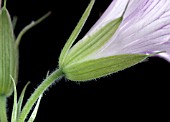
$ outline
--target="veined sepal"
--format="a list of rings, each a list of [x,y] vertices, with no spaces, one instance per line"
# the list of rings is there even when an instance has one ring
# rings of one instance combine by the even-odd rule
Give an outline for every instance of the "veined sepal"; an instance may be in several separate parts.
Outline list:
[[[89,16],[95,1],[96,0],[91,0],[91,1],[83,14],[77,25],[71,34],[69,38],[63,48],[59,58],[59,67],[62,67],[64,65],[65,61],[65,59],[66,59],[71,47],[81,31],[88,17]]]
[[[7,9],[6,9],[5,4],[2,8],[0,11],[0,95],[10,96],[13,91],[13,87],[11,77],[10,79],[10,74],[17,82],[18,70],[18,49],[16,46],[14,41],[15,39],[14,35],[13,30],[11,19]],[[6,4],[6,1],[3,3]]]
[[[118,55],[101,58],[93,60],[89,60],[80,62],[73,63],[68,65],[63,68],[63,72],[65,73],[65,77],[70,80],[75,81],[86,81],[91,80],[105,76],[106,76],[113,73],[123,70],[139,63],[145,60],[148,56],[149,55],[141,54],[121,54],[123,55]]]

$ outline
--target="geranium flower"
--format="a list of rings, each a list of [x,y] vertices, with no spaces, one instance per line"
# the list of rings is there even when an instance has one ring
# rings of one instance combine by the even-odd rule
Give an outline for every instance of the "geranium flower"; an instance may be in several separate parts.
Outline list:
[[[60,62],[60,67],[63,71],[67,78],[71,80],[81,81],[94,79],[100,77],[125,69],[138,63],[144,60],[149,56],[159,56],[166,59],[168,61],[170,61],[170,8],[170,0],[124,0],[123,2],[120,0],[113,0],[110,5],[99,19],[83,38],[79,41],[73,46],[74,39],[68,41],[66,45],[61,54],[59,62]],[[162,52],[157,54],[156,52]],[[64,50],[67,49],[67,51]]]
[[[47,77],[39,86],[31,96],[28,100],[22,111],[20,115],[19,122],[23,122],[34,104],[38,98],[54,81],[63,77],[64,76],[68,79],[74,81],[85,81],[90,80],[111,74],[118,71],[125,69],[141,62],[147,58],[151,56],[160,56],[170,62],[170,40],[170,1],[168,0],[113,0],[110,5],[99,19],[94,25],[87,33],[84,37],[75,44],[74,43],[83,26],[85,22],[88,17],[94,3],[94,0],[91,1],[75,29],[73,31],[70,37],[66,43],[60,55],[59,60],[59,68]]]

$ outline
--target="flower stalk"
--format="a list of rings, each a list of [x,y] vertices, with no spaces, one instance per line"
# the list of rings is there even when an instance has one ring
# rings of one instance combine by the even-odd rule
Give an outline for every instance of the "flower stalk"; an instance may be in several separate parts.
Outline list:
[[[7,117],[6,103],[7,102],[6,99],[7,99],[6,96],[0,95],[0,122],[8,122]]]
[[[59,69],[55,71],[44,80],[33,93],[30,98],[29,98],[27,102],[23,108],[19,118],[18,122],[24,122],[32,107],[37,100],[41,95],[42,94],[44,93],[47,88],[48,90],[48,87],[52,85],[56,80],[56,79],[60,80],[58,79],[62,78],[63,74],[62,70]]]

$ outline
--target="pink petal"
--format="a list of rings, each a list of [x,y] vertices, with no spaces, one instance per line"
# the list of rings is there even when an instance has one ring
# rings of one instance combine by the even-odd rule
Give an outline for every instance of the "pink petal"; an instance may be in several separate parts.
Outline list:
[[[109,21],[119,18],[122,14],[127,4],[128,0],[124,0],[122,3],[121,0],[113,0],[113,1],[109,6],[105,12],[104,12],[100,18],[93,26],[86,35],[87,35],[91,33],[96,31],[108,23]]]
[[[152,53],[158,51],[166,51],[166,54],[160,54],[160,56],[166,57],[167,60],[170,61],[170,49],[169,51],[170,45],[170,1],[168,0],[130,0],[129,6],[125,14],[124,19],[118,31],[117,32],[107,44],[103,46],[103,48],[98,51],[96,55],[91,56],[91,58],[97,58],[114,55],[120,54],[131,53],[129,54],[140,53]],[[88,34],[98,29],[105,22],[114,19],[122,14],[121,12],[125,6],[125,5],[122,1],[118,0],[114,0],[99,20],[93,27]],[[125,0],[125,3],[127,3],[127,0]]]

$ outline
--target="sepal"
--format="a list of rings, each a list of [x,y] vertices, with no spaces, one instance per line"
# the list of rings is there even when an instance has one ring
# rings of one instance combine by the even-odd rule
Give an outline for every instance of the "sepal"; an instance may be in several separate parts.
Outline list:
[[[18,49],[16,46],[14,41],[15,39],[14,35],[13,30],[11,19],[7,9],[6,9],[5,5],[4,5],[0,11],[0,95],[10,96],[13,90],[12,79],[11,81],[10,75],[13,77],[16,83],[18,74]],[[5,4],[5,0],[4,3]]]
[[[64,72],[67,79],[74,81],[85,81],[94,79],[102,77],[119,71],[123,70],[141,62],[145,60],[148,56],[149,55],[141,54],[125,54],[121,55],[118,55],[92,60],[81,62],[74,63],[66,66],[66,67],[63,68],[63,72]]]

